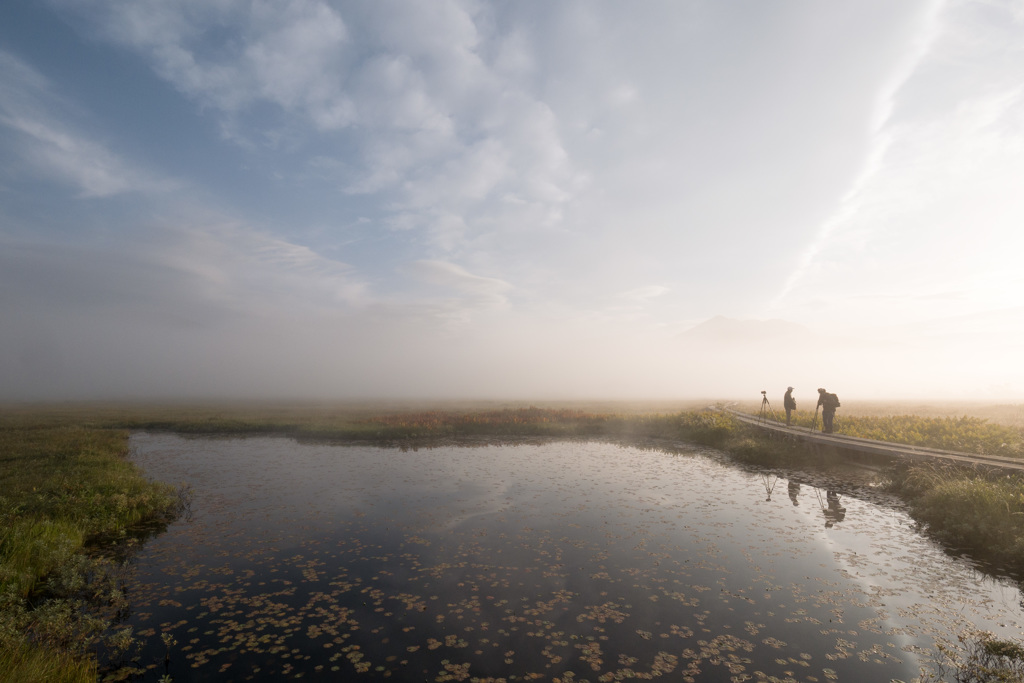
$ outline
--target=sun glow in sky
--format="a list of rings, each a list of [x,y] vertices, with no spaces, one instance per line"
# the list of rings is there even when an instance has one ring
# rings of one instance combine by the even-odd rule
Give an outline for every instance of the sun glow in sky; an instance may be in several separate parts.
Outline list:
[[[244,0],[6,0],[0,11],[0,399],[148,397],[296,397],[637,398],[750,396],[792,384],[811,401],[818,385],[849,397],[1016,399],[1024,397],[1024,57],[1024,5],[1015,0],[574,2]]]

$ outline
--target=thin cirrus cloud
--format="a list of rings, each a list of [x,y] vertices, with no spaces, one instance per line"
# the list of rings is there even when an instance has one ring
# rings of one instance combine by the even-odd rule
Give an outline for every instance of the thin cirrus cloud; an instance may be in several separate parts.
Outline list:
[[[510,284],[498,279],[476,275],[455,264],[436,260],[419,260],[408,265],[406,271],[409,276],[425,284],[437,287],[448,293],[454,293],[469,305],[491,307],[502,306],[508,302],[507,293],[513,288]]]
[[[0,100],[0,124],[13,133],[9,143],[18,149],[15,153],[33,174],[68,184],[75,188],[80,198],[107,197],[129,191],[155,191],[169,189],[173,184],[141,170],[115,153],[64,123],[47,110],[67,106],[54,91],[47,79],[31,66],[8,52],[0,51]],[[16,170],[8,166],[8,172]]]
[[[1012,226],[1024,219],[1024,202],[1016,188],[1024,177],[1024,92],[1020,17],[1008,23],[979,21],[978,8],[969,4],[937,5],[929,20],[921,48],[915,54],[913,68],[904,69],[898,86],[887,97],[886,116],[874,132],[864,171],[832,215],[825,221],[771,305],[775,311],[793,315],[796,307],[814,301],[813,291],[827,291],[844,301],[841,314],[856,320],[871,318],[877,324],[960,316],[987,308],[997,310],[1018,306],[1024,294],[1024,284],[1014,255],[1024,248],[1024,238]],[[943,87],[936,91],[929,86],[941,75]],[[970,46],[973,59],[965,59],[965,46]]]

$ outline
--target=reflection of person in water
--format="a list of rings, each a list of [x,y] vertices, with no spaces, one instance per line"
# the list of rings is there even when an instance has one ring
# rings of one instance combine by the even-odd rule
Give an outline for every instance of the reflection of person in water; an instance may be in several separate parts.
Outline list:
[[[823,511],[826,519],[825,528],[831,528],[836,522],[841,522],[845,519],[846,509],[841,504],[839,496],[835,491],[830,489],[826,495],[827,507]]]
[[[788,485],[788,491],[789,497],[795,507],[799,505],[798,499],[797,499],[800,492],[800,483],[790,478]]]

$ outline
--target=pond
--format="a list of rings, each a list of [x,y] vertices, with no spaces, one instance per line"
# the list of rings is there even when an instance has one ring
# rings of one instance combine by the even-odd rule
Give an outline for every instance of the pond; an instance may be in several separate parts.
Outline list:
[[[131,625],[149,680],[167,676],[174,681],[291,679],[437,681],[605,681],[666,676],[666,680],[910,681],[940,640],[971,624],[1012,638],[1022,635],[1021,591],[1013,581],[987,578],[965,560],[951,558],[918,532],[898,503],[873,488],[861,469],[830,474],[742,469],[714,450],[678,445],[670,451],[585,441],[443,447],[414,451],[358,446],[298,443],[286,438],[189,438],[141,433],[132,437],[133,459],[153,478],[194,487],[191,514],[145,544],[134,558]]]

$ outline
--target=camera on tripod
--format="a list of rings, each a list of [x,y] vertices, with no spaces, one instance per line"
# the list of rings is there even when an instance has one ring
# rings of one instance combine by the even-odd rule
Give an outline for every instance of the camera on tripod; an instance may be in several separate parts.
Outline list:
[[[767,420],[770,414],[778,423],[779,419],[778,417],[774,412],[767,398],[767,394],[766,390],[761,390],[762,397],[761,408],[758,418],[759,422]]]

